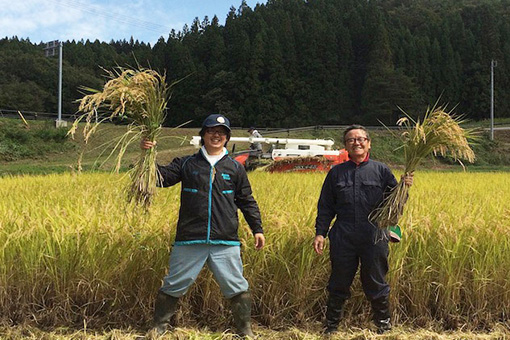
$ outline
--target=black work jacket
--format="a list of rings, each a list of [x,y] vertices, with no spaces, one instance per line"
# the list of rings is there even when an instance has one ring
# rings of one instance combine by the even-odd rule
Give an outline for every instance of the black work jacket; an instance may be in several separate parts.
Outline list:
[[[175,242],[176,245],[193,244],[210,244],[239,245],[238,232],[238,208],[241,210],[253,233],[263,233],[259,208],[253,196],[250,184],[243,166],[227,155],[221,158],[213,167],[203,155],[201,150],[196,154],[180,158],[175,158],[168,166],[158,166],[160,177],[160,186],[167,187],[181,182],[181,202]]]
[[[318,212],[316,220],[316,235],[327,236],[332,219],[336,217],[332,230],[352,237],[359,240],[364,238],[370,240],[377,226],[368,219],[369,214],[382,202],[384,195],[397,185],[397,181],[389,168],[382,163],[369,159],[358,165],[351,160],[337,165],[330,170],[324,182],[318,204]]]

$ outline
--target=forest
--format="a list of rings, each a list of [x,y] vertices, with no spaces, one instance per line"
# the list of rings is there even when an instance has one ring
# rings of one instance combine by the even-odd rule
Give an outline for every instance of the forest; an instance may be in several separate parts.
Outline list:
[[[151,68],[166,74],[169,82],[174,84],[165,125],[175,126],[192,119],[190,126],[197,126],[208,113],[217,112],[229,116],[234,126],[293,127],[310,125],[371,124],[394,124],[404,112],[416,117],[437,101],[471,120],[489,119],[491,89],[490,85],[491,61],[495,61],[494,76],[495,110],[497,117],[510,117],[510,18],[510,0],[270,0],[251,9],[243,0],[239,7],[232,6],[224,24],[217,17],[196,19],[178,31],[173,30],[153,44],[132,39],[119,41],[63,41],[63,112],[67,115],[77,115],[77,100],[83,96],[83,87],[100,89],[105,81],[106,71],[119,67],[140,67]],[[45,44],[15,37],[0,38],[0,110],[57,112],[58,57],[44,57]]]

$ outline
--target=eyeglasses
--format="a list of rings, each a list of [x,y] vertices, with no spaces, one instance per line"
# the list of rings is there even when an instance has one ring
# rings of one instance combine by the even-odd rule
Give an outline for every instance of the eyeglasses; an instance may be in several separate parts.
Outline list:
[[[366,142],[369,139],[366,137],[359,137],[355,138],[348,138],[344,141],[348,144],[354,144],[355,140],[356,141],[361,144],[362,143]]]
[[[222,129],[214,130],[216,129],[206,129],[205,132],[207,134],[213,135],[218,134],[220,136],[226,136],[227,134],[227,132]]]

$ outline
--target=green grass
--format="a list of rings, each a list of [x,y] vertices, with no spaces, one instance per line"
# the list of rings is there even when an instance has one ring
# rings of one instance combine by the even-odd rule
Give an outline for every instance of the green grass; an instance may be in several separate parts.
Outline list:
[[[485,128],[489,128],[491,124],[491,120],[490,119],[487,119],[483,120],[475,122],[469,122],[467,123],[471,126],[473,126]],[[506,125],[506,126],[510,125],[510,118],[497,118],[497,116],[494,120],[494,124],[495,126],[502,125]]]
[[[35,124],[24,125],[20,120],[4,119],[0,119],[0,161],[5,162],[15,161],[23,159],[40,159],[51,153],[66,153],[73,149],[73,145],[67,142],[66,129],[57,129],[49,122],[43,122]]]
[[[90,144],[85,147],[79,130],[75,140],[62,137],[64,130],[56,130],[50,122],[28,121],[30,129],[27,130],[21,120],[11,119],[0,119],[0,175],[61,173],[76,170],[79,156],[83,150],[82,166],[84,170],[110,171],[114,165],[114,157],[104,164],[103,163],[117,140],[126,130],[126,125],[104,124],[90,140]],[[504,171],[510,168],[510,131],[496,131],[496,141],[490,141],[486,132],[478,144],[473,147],[478,158],[474,165],[469,167],[474,171]],[[158,141],[158,162],[162,164],[169,163],[174,157],[193,153],[198,151],[188,144],[192,135],[198,135],[199,128],[183,128],[177,129],[163,128],[162,136]],[[400,141],[387,131],[382,129],[370,131],[372,139],[371,157],[382,161],[395,168],[403,167],[403,152],[399,149]],[[335,148],[342,148],[341,139],[342,131],[331,130],[308,131],[283,133],[278,136],[293,138],[331,138],[336,141]],[[455,170],[461,167],[446,159],[428,158],[421,166],[422,168]],[[140,151],[136,142],[126,152],[123,169],[129,168],[138,156]],[[248,136],[244,129],[233,130],[233,136]],[[246,143],[237,143],[236,150],[243,150],[250,146]],[[229,143],[229,150],[233,145]],[[263,148],[270,148],[265,144]],[[8,139],[3,136],[10,135]],[[276,135],[266,134],[272,137]]]

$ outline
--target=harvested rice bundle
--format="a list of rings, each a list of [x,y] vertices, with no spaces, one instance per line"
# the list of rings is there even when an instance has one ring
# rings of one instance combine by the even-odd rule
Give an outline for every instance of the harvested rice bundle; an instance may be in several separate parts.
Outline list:
[[[153,70],[147,69],[132,69],[118,68],[113,71],[107,71],[108,80],[102,91],[89,88],[83,89],[91,93],[86,95],[80,100],[79,110],[85,113],[74,122],[69,134],[74,135],[79,124],[84,118],[86,123],[83,132],[85,143],[96,130],[99,124],[107,119],[111,120],[117,118],[128,119],[129,123],[126,133],[120,138],[111,152],[110,156],[117,151],[115,171],[120,170],[121,161],[128,145],[133,141],[137,142],[142,138],[155,142],[161,131],[161,127],[166,115],[166,108],[172,85],[167,85],[165,76]],[[157,152],[155,147],[150,149],[142,151],[135,165],[130,171],[131,182],[128,191],[128,202],[134,201],[148,209],[155,191],[157,178],[156,158]],[[107,112],[107,117],[99,121],[95,121],[99,110]]]
[[[461,128],[462,118],[454,115],[450,112],[446,112],[442,107],[435,107],[426,111],[422,122],[413,120],[410,116],[403,117],[396,123],[404,129],[400,136],[403,142],[402,147],[404,151],[405,165],[404,173],[409,174],[414,172],[422,160],[432,154],[451,157],[462,165],[461,159],[474,163],[475,155],[469,144],[477,137],[474,130]],[[380,206],[370,216],[371,220],[377,222],[378,226],[383,229],[397,225],[408,197],[409,188],[401,180]]]

